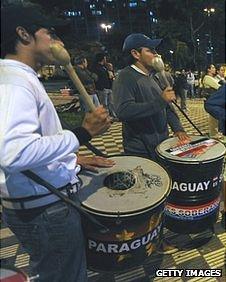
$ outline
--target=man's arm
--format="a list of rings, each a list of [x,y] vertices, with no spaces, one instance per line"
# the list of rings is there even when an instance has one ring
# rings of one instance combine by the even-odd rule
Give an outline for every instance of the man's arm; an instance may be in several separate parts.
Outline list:
[[[2,98],[3,103],[0,104],[0,111],[1,121],[0,130],[1,134],[0,143],[0,166],[6,171],[11,172],[15,172],[27,169],[30,169],[48,164],[57,160],[62,159],[71,153],[78,151],[80,145],[90,140],[94,136],[103,132],[110,126],[110,120],[107,116],[106,110],[100,107],[93,113],[89,113],[84,120],[82,127],[74,130],[74,132],[67,130],[63,130],[59,125],[59,120],[55,120],[58,125],[58,129],[51,134],[51,127],[48,134],[42,135],[42,124],[40,123],[37,105],[38,102],[33,94],[28,90],[22,87],[2,86],[5,98]],[[45,121],[48,125],[48,120]]]

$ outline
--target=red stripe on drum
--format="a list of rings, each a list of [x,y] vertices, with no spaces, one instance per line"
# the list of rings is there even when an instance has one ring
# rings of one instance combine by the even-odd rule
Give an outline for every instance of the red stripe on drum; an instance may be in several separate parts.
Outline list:
[[[193,210],[207,207],[215,203],[219,204],[220,202],[220,195],[219,197],[210,202],[207,203],[202,205],[190,206],[183,206],[171,204],[167,203],[165,208],[168,209],[166,208],[170,207],[181,209],[188,210]]]

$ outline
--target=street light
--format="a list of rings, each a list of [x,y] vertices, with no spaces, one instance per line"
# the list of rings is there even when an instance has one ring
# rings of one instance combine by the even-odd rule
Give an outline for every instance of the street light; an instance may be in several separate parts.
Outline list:
[[[102,28],[106,31],[106,34],[110,28],[111,30],[112,26],[111,24],[107,24],[103,23],[100,25],[101,27]]]
[[[215,12],[215,9],[213,8],[204,8],[203,11],[207,13],[208,16],[212,15],[210,14],[213,13]]]
[[[215,13],[215,9],[210,7],[208,8],[204,8],[203,10],[205,14],[206,12],[207,16],[207,21],[209,32],[209,38],[208,43],[207,50],[206,54],[210,55],[210,62],[213,63],[213,54],[212,37],[210,25],[210,18],[211,14],[214,14]],[[207,60],[208,62],[208,57]]]

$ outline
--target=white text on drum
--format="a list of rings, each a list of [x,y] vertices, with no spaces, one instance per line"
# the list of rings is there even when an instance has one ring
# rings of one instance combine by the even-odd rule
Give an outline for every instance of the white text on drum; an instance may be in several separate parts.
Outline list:
[[[174,181],[172,186],[172,190],[173,189],[183,192],[195,192],[208,190],[210,182],[210,181],[205,182],[191,183],[179,183],[175,181]]]
[[[131,241],[122,243],[120,242],[115,243],[103,242],[97,242],[93,240],[89,239],[88,242],[88,248],[91,249],[95,249],[96,252],[111,253],[120,253],[129,252],[132,250],[138,249],[140,247],[144,245],[146,245],[153,241],[159,234],[161,229],[161,223],[158,227],[153,230],[142,237]]]

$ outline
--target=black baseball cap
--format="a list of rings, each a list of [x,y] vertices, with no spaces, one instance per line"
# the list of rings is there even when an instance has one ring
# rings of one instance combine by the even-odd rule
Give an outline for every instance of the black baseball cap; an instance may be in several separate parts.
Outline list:
[[[126,37],[126,38],[124,42],[122,50],[124,51],[122,52],[129,52],[133,49],[144,47],[152,49],[154,49],[161,43],[162,39],[152,39],[149,37],[141,33],[133,33]]]
[[[5,44],[15,36],[15,31],[18,26],[22,26],[29,31],[33,31],[34,32],[41,28],[49,28],[66,25],[65,21],[59,19],[55,19],[45,15],[41,9],[37,6],[10,5],[6,7],[1,8],[1,44]]]

